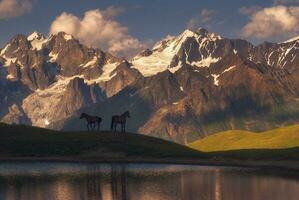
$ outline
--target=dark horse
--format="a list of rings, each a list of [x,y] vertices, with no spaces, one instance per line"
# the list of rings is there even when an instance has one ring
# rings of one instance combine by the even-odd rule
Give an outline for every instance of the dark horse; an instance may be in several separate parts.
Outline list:
[[[81,119],[85,118],[87,122],[87,128],[89,132],[90,128],[93,130],[94,129],[95,129],[97,123],[98,128],[96,129],[99,130],[100,130],[100,125],[102,121],[102,118],[97,116],[91,116],[85,113],[82,113],[80,117],[80,119]]]
[[[121,124],[121,131],[124,132],[125,132],[126,126],[126,119],[127,117],[130,118],[130,114],[129,111],[124,112],[122,115],[119,116],[117,115],[112,116],[111,123],[111,131],[114,131],[112,130],[116,131],[117,125],[120,124]]]

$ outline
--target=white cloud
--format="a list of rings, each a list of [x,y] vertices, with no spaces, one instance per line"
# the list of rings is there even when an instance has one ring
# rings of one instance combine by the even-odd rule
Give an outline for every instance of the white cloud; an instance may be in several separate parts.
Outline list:
[[[248,24],[246,24],[242,30],[241,35],[245,37],[265,38],[274,37],[281,37],[298,34],[299,32],[299,7],[295,6],[288,7],[286,6],[274,6],[269,8],[265,8],[257,12],[252,15]]]
[[[31,11],[32,7],[32,0],[1,0],[0,3],[0,19],[6,19],[15,17],[20,16]]]
[[[213,18],[213,17],[216,13],[216,11],[214,10],[206,9],[202,9],[199,14],[190,19],[187,25],[187,28],[192,29],[196,29],[202,26],[209,26],[208,22],[210,22]]]
[[[251,15],[257,12],[262,9],[262,7],[258,5],[253,5],[255,6],[243,7],[239,8],[239,10],[238,10],[240,14],[245,15]]]
[[[134,55],[148,46],[146,44],[141,42],[137,39],[133,37],[129,34],[128,28],[122,25],[113,18],[124,10],[122,9],[113,7],[109,7],[108,9],[102,11],[97,9],[88,11],[84,14],[83,18],[80,18],[70,13],[64,12],[53,21],[50,30],[50,34],[55,34],[62,31],[72,35],[77,38],[83,43],[90,46],[98,47],[102,49],[110,52],[115,55],[120,56],[130,57]]]

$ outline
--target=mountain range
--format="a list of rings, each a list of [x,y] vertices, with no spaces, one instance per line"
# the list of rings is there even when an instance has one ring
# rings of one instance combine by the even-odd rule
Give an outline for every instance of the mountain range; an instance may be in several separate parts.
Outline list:
[[[104,129],[109,129],[110,116],[129,110],[132,116],[128,121],[128,130],[162,138],[185,144],[223,130],[239,129],[255,131],[262,131],[287,124],[293,124],[299,122],[299,38],[294,38],[282,43],[264,43],[256,46],[245,40],[225,38],[201,28],[195,31],[186,30],[177,36],[169,36],[155,44],[152,49],[147,49],[141,52],[130,60],[117,57],[101,50],[81,44],[79,40],[68,34],[61,32],[55,35],[45,36],[36,32],[29,35],[15,35],[0,51],[0,120],[5,123],[24,124],[60,130],[81,130],[85,128],[85,122],[79,120],[80,113],[85,112],[103,117]]]

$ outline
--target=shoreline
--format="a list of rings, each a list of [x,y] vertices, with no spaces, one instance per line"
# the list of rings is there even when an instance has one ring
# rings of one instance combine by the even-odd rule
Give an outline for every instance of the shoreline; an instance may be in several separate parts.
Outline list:
[[[101,163],[136,164],[157,164],[190,165],[205,166],[228,167],[253,168],[258,169],[283,170],[290,170],[299,173],[299,161],[285,160],[279,160],[281,161],[273,160],[247,160],[225,159],[203,159],[181,158],[136,158],[131,157],[123,158],[116,158],[94,157],[4,157],[0,158],[0,162],[51,162],[80,163],[84,163],[88,164],[97,163]]]

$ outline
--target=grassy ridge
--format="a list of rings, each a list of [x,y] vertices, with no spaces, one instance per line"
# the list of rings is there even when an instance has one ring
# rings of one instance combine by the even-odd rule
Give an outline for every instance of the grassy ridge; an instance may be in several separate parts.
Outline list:
[[[46,158],[80,160],[112,160],[116,161],[125,160],[133,160],[139,162],[146,161],[150,162],[156,160],[183,163],[195,163],[200,164],[206,161],[216,164],[230,164],[233,158],[239,164],[244,164],[244,160],[265,161],[278,161],[284,165],[289,166],[289,163],[280,162],[280,160],[299,161],[299,126],[293,126],[277,129],[263,133],[255,133],[240,131],[229,131],[218,134],[193,143],[189,147],[163,140],[138,134],[126,133],[126,134],[107,132],[61,132],[38,128],[23,126],[11,126],[0,123],[0,159],[28,158],[41,159]]]
[[[43,129],[24,126],[11,126],[3,124],[0,124],[0,157],[76,157],[80,158],[99,157],[115,158],[136,157],[170,158],[183,157],[201,158],[206,156],[206,155],[187,147],[163,140],[142,135],[129,133],[123,134],[119,133],[117,134],[110,132],[60,132]]]
[[[191,148],[205,152],[218,152],[239,150],[243,150],[244,153],[251,149],[251,152],[257,152],[257,149],[266,149],[270,152],[274,150],[278,151],[278,149],[285,149],[290,148],[294,150],[299,146],[299,125],[293,125],[259,133],[244,131],[235,130],[222,132],[196,141],[188,145]]]

